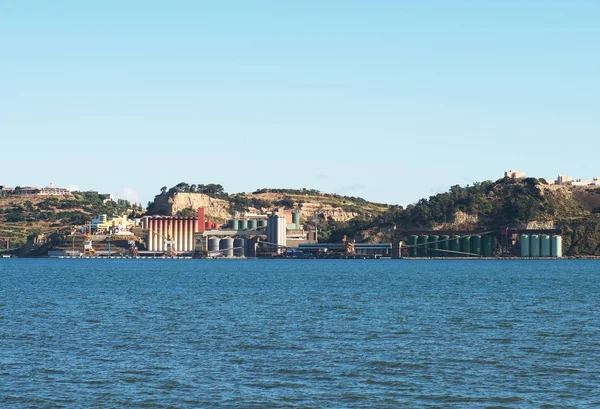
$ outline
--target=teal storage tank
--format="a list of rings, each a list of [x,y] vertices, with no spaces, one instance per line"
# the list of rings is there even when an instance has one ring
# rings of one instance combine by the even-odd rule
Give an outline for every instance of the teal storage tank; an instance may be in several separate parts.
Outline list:
[[[240,219],[239,222],[239,230],[247,230],[248,226],[248,220],[246,219]]]
[[[461,250],[459,250],[463,253],[471,253],[471,237],[469,236],[465,236],[461,237]],[[470,256],[467,254],[459,254],[460,257],[465,257]]]
[[[257,227],[257,220],[255,219],[252,219],[248,220],[248,229],[251,230],[255,230]]]
[[[520,237],[521,255],[521,257],[529,257],[531,256],[530,247],[530,240],[529,235],[523,233]]]
[[[420,235],[418,241],[418,256],[421,257],[426,257],[428,256],[427,245],[428,240],[428,236],[424,235]]]
[[[530,256],[533,257],[539,257],[540,255],[540,236],[536,234],[534,234],[530,236]]]
[[[551,239],[551,256],[561,258],[562,256],[562,237],[559,235],[553,235]]]
[[[488,234],[483,237],[483,255],[487,257],[492,257],[493,255],[494,241],[494,237]]]
[[[454,235],[451,240],[450,243],[450,250],[453,252],[449,254],[453,257],[457,257],[459,255],[458,252],[460,252],[460,236],[456,235]]]
[[[540,238],[540,256],[543,257],[550,257],[551,255],[551,243],[550,236],[548,235],[541,235]]]
[[[232,219],[229,224],[232,230],[239,230],[239,221],[236,219]]]
[[[451,254],[446,251],[441,251],[443,250],[449,250],[450,248],[450,244],[449,239],[450,241],[450,236],[446,235],[442,235],[441,237],[440,235],[440,241],[438,245],[438,248],[440,251],[438,251],[438,256],[443,257],[449,257],[450,255]]]
[[[259,219],[257,224],[259,228],[260,227],[266,227],[267,225],[267,220],[265,219]]]
[[[435,235],[431,235],[428,239],[428,243],[429,257],[438,257],[438,246],[439,236]]]
[[[481,247],[481,241],[482,237],[479,235],[475,235],[471,237],[471,253],[473,253],[477,255],[481,255],[482,250]]]
[[[418,236],[416,235],[413,235],[409,236],[409,245],[413,247],[409,247],[409,256],[412,257],[417,257],[418,255],[418,248],[416,247],[418,243]]]
[[[292,224],[293,222],[296,226],[296,228],[297,230],[300,226],[300,212],[298,211],[294,211],[292,214]]]

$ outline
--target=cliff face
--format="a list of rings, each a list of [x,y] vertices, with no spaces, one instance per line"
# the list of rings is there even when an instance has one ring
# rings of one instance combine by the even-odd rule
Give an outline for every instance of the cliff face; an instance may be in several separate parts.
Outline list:
[[[179,212],[184,210],[189,209],[195,213],[196,209],[200,207],[205,208],[205,216],[209,219],[220,221],[224,221],[232,217],[229,208],[229,202],[221,199],[216,199],[204,194],[196,193],[178,193],[171,197],[166,194],[156,195],[154,202],[153,213],[173,216]]]
[[[344,222],[352,219],[358,216],[358,213],[346,211],[342,208],[333,206],[330,204],[325,204],[317,202],[306,202],[301,204],[300,210],[301,216],[301,220],[310,220],[316,217],[326,220],[330,217],[337,222]]]
[[[300,210],[302,223],[313,219],[325,220],[332,219],[337,222],[344,222],[352,219],[362,214],[379,214],[387,209],[387,205],[378,205],[370,203],[359,205],[348,202],[342,199],[323,196],[308,196],[268,193],[248,194],[238,196],[250,201],[254,206],[249,205],[246,210],[240,211],[242,214],[246,212],[264,214],[278,209],[289,208],[281,205],[286,200],[293,204],[294,208]],[[234,196],[223,199],[214,198],[205,194],[197,193],[176,193],[171,197],[165,193],[156,196],[150,214],[176,215],[180,210],[193,215],[198,207],[204,207],[206,216],[211,219],[222,222],[233,217],[235,200]]]

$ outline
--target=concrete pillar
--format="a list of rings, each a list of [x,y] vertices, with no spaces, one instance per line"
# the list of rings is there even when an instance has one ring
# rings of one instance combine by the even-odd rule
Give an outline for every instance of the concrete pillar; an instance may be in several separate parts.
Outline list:
[[[150,216],[147,220],[147,229],[148,233],[147,244],[147,249],[152,252],[153,236],[153,220]]]
[[[183,226],[182,243],[183,247],[182,248],[183,251],[188,251],[187,246],[187,242],[188,228],[189,224],[187,218],[184,218],[183,221]]]
[[[173,221],[173,240],[175,241],[174,248],[175,251],[179,251],[179,246],[178,237],[179,227],[178,225],[179,219],[177,216]]]
[[[183,251],[184,246],[183,243],[183,220],[184,219],[180,218],[178,220],[178,249],[179,251]]]
[[[193,250],[194,244],[193,246],[194,236],[194,231],[195,233],[194,225],[195,221],[193,217],[190,221],[190,231],[188,235],[188,251],[193,251],[194,249]]]
[[[152,222],[153,227],[152,232],[153,230],[152,239],[152,251],[157,251],[158,242],[157,238],[158,222],[156,218],[154,216]]]
[[[157,233],[157,251],[163,251],[164,233],[163,227],[164,225],[164,220],[161,216],[157,221],[158,225]]]
[[[171,217],[170,216],[167,220],[167,240],[173,240],[173,218]]]

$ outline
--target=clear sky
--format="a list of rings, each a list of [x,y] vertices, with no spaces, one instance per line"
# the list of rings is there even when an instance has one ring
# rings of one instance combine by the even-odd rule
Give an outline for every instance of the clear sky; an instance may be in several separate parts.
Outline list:
[[[0,184],[73,187],[116,194],[146,204],[163,185],[172,186],[182,181],[190,183],[220,183],[231,193],[267,187],[311,188],[363,197],[369,200],[406,205],[458,184],[500,178],[505,170],[518,169],[531,176],[555,178],[558,173],[584,178],[600,175],[600,23],[600,1],[456,1],[346,0],[284,1],[48,1],[0,0]]]

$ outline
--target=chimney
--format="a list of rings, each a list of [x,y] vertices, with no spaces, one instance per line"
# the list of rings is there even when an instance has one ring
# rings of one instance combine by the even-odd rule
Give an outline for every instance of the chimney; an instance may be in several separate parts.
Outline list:
[[[199,232],[203,233],[205,230],[205,219],[204,208],[198,208],[197,211],[197,220],[198,232]]]

